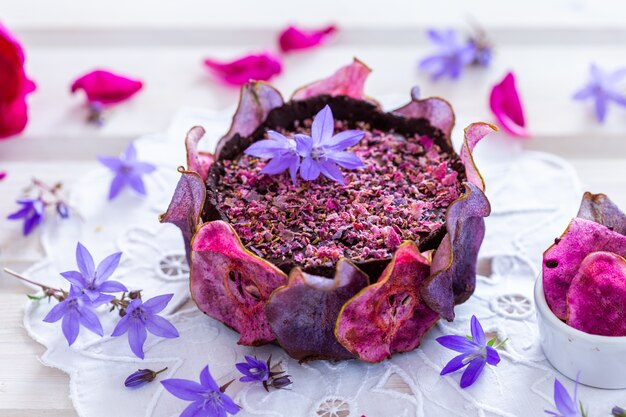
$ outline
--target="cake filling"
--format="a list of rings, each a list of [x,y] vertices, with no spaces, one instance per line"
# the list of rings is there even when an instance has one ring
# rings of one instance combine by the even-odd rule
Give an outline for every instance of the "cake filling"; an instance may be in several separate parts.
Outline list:
[[[365,136],[358,145],[348,149],[363,161],[365,168],[343,171],[345,187],[322,176],[312,182],[299,179],[294,187],[287,171],[279,175],[267,175],[258,173],[268,162],[245,154],[236,159],[220,161],[222,172],[216,193],[218,211],[226,216],[239,235],[245,247],[257,255],[277,263],[292,260],[305,268],[334,265],[340,258],[345,257],[357,262],[390,258],[403,240],[420,241],[444,225],[446,208],[463,193],[463,173],[458,157],[445,152],[429,137],[420,135],[408,136],[389,131],[384,132],[373,128],[365,121],[350,127],[365,131]],[[296,123],[292,130],[277,130],[290,139],[297,133],[310,134],[311,119]],[[335,133],[348,129],[347,122],[335,121]]]

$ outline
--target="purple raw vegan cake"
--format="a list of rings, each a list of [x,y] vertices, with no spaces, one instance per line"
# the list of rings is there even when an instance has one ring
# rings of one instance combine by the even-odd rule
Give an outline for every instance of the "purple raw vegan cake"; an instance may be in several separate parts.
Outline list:
[[[219,141],[215,155],[196,150],[205,130],[195,126],[186,137],[188,169],[179,169],[182,175],[167,212],[160,218],[181,228],[191,268],[190,287],[192,297],[202,311],[240,333],[239,344],[255,346],[275,342],[297,360],[357,358],[367,362],[379,362],[397,352],[412,351],[440,317],[454,320],[454,306],[467,300],[474,291],[477,254],[484,235],[484,219],[491,211],[484,193],[484,183],[472,160],[473,147],[495,127],[484,123],[471,124],[465,131],[465,139],[460,155],[454,151],[450,137],[455,118],[449,103],[439,98],[413,99],[408,104],[392,112],[383,112],[377,103],[363,95],[363,86],[370,69],[357,59],[328,78],[298,89],[287,103],[271,85],[255,81],[245,85],[230,131]],[[313,117],[327,105],[333,111],[335,133],[354,128],[364,132],[363,138],[349,150],[363,161],[363,168],[343,172],[343,186],[324,177],[311,181],[292,182],[288,172],[272,176],[260,172],[268,162],[243,152],[252,144],[265,139],[267,131],[275,131],[291,139],[297,134],[310,134]]]

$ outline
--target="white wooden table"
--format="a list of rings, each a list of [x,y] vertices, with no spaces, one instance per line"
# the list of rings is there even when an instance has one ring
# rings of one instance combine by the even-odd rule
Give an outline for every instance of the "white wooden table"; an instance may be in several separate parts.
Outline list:
[[[314,51],[286,57],[283,74],[273,82],[287,94],[299,85],[327,74],[357,56],[375,70],[366,88],[370,95],[408,94],[411,86],[420,85],[424,95],[438,95],[450,99],[457,114],[456,136],[469,121],[492,121],[487,105],[489,88],[510,68],[516,72],[533,139],[524,143],[526,148],[550,151],[573,163],[588,190],[607,193],[620,205],[626,208],[626,109],[611,108],[606,125],[596,124],[589,107],[571,100],[572,92],[585,82],[590,61],[611,68],[626,65],[626,6],[620,1],[589,2],[570,0],[511,2],[474,1],[471,7],[453,0],[424,2],[323,0],[309,3],[310,11],[301,2],[259,2],[250,0],[217,3],[204,0],[82,2],[67,0],[2,0],[0,19],[21,38],[26,49],[28,74],[38,83],[38,91],[29,98],[31,121],[23,135],[0,143],[0,170],[7,170],[10,176],[0,183],[0,219],[16,209],[13,201],[33,177],[70,184],[73,179],[95,166],[95,155],[118,153],[129,141],[141,135],[164,130],[175,111],[182,106],[200,106],[218,110],[235,104],[239,92],[213,83],[201,66],[203,56],[227,58],[251,51],[275,47],[275,33],[289,21],[310,24],[338,23],[342,31],[332,44]],[[37,359],[44,349],[28,337],[22,326],[25,288],[6,275],[0,275],[0,417],[75,416],[68,392],[68,378],[64,373],[42,366]],[[491,69],[468,71],[459,82],[432,83],[416,70],[415,62],[429,50],[423,34],[426,27],[465,27],[469,15],[481,21],[498,47]],[[103,128],[86,125],[82,98],[69,96],[69,84],[75,76],[88,69],[104,66],[142,78],[147,86],[136,98],[114,110]],[[0,265],[21,271],[42,257],[36,233],[24,239],[18,222],[0,221]],[[488,140],[512,140],[501,134]]]

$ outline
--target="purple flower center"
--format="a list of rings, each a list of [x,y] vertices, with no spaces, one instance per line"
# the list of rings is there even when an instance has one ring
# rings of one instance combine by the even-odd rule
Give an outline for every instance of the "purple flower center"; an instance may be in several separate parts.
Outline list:
[[[325,152],[323,148],[324,147],[319,146],[317,147],[313,147],[311,151],[311,156],[314,160],[318,161],[324,158],[325,158]]]
[[[131,318],[136,319],[138,319],[145,322],[147,318],[147,315],[144,309],[140,307],[138,307],[133,310],[130,313]]]
[[[209,406],[214,409],[219,409],[223,408],[223,401],[220,394],[216,391],[210,391],[200,394],[204,399],[202,408],[205,409]]]

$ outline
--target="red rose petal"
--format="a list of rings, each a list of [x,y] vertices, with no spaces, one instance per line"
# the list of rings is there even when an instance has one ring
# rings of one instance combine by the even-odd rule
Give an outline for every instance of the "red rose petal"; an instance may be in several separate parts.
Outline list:
[[[210,70],[213,75],[226,84],[238,86],[245,84],[252,80],[265,81],[269,80],[282,71],[282,66],[279,58],[267,52],[265,53],[248,55],[229,62],[218,61],[210,58],[204,59],[204,65]]]
[[[280,49],[284,52],[306,49],[318,46],[330,35],[334,33],[337,29],[333,24],[327,27],[319,30],[304,30],[291,25],[283,31],[279,37],[279,43]]]
[[[97,102],[106,105],[110,105],[122,102],[128,99],[142,89],[143,85],[141,81],[125,77],[106,70],[94,70],[77,78],[71,85],[71,92],[75,93],[79,90],[83,90],[87,98],[88,102],[93,103]]]
[[[521,137],[528,137],[529,133],[526,128],[523,107],[516,87],[514,74],[510,71],[499,84],[497,84],[492,88],[490,96],[490,108],[496,118],[504,129],[513,135]]]

